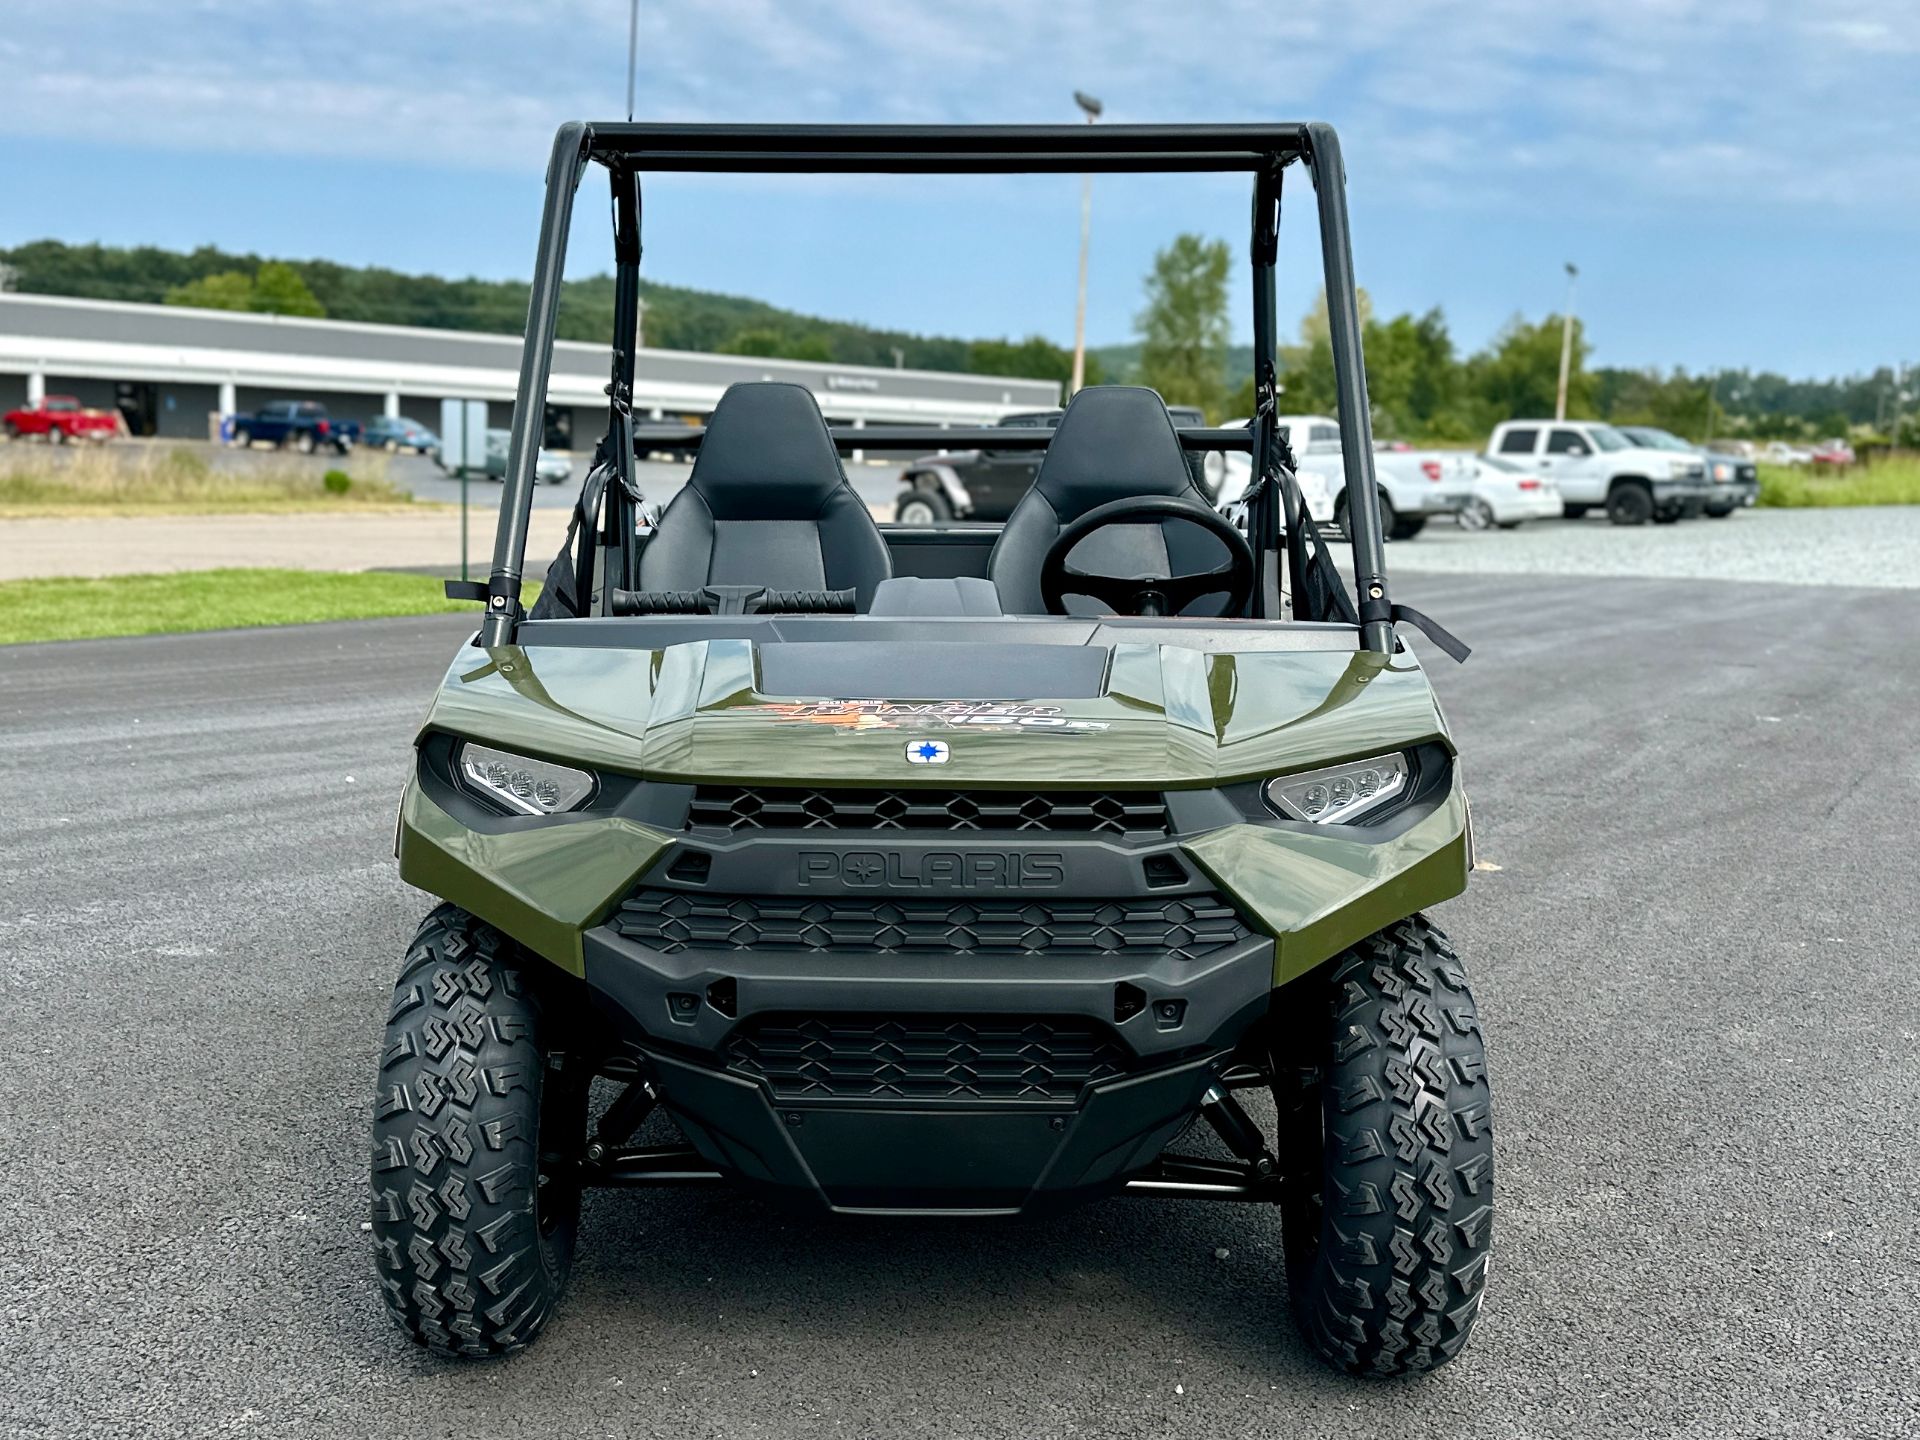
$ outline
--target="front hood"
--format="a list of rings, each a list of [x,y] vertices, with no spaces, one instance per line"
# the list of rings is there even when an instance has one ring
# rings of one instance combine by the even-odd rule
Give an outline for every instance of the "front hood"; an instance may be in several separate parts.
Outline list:
[[[849,695],[807,692],[808,651],[845,651],[848,645],[779,645],[778,665],[750,639],[694,641],[657,650],[577,647],[467,647],[456,657],[430,710],[425,726],[531,754],[659,780],[1031,788],[1037,785],[1201,786],[1252,778],[1447,738],[1426,678],[1412,655],[1320,650],[1214,653],[1172,645],[1058,646],[1062,670],[1092,671],[1089,684],[1031,685],[1025,701],[976,685],[973,699],[890,693],[883,682]],[[935,653],[963,672],[1009,647],[857,641],[879,674],[888,673],[891,646],[904,674]],[[907,751],[928,740],[947,757],[937,765],[911,762]]]

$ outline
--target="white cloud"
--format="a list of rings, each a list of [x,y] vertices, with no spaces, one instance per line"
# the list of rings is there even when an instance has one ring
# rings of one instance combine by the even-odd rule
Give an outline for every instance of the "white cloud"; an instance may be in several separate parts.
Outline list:
[[[642,7],[641,118],[930,122],[1069,119],[1072,87],[1100,92],[1117,121],[1325,117],[1342,126],[1355,170],[1424,206],[1491,207],[1521,203],[1614,215],[1686,201],[1758,205],[1770,199],[1810,201],[1915,226],[1913,135],[1920,111],[1909,0],[1831,0],[1815,11],[1787,0],[1512,0],[1270,4],[1239,1],[964,0],[879,6],[859,0],[704,0],[696,5]],[[616,113],[624,91],[627,7],[621,0],[392,0],[379,6],[300,0],[272,7],[217,0],[188,5],[101,0],[86,7],[35,7],[13,18],[0,53],[0,134],[248,154],[434,158],[518,174],[537,167],[559,119]]]

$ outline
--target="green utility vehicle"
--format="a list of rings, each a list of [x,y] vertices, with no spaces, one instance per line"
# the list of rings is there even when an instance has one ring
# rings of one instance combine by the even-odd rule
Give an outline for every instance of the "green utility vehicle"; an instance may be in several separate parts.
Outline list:
[[[1461,1350],[1487,1281],[1493,1177],[1488,1079],[1462,960],[1425,912],[1464,889],[1472,863],[1468,809],[1454,747],[1421,665],[1395,632],[1409,621],[1461,659],[1459,642],[1387,594],[1339,150],[1327,126],[887,128],[627,125],[563,126],[552,155],[496,549],[487,581],[448,589],[483,606],[479,632],[455,655],[422,727],[397,826],[401,876],[440,898],[403,960],[379,1069],[372,1170],[373,1226],[387,1307],[417,1341],[450,1354],[495,1355],[527,1344],[554,1313],[568,1277],[583,1192],[592,1187],[733,1184],[817,1213],[1007,1217],[1117,1196],[1270,1203],[1283,1229],[1288,1288],[1306,1339],[1335,1364],[1363,1376],[1428,1371]],[[702,430],[644,431],[633,420],[641,175],[658,171],[966,173],[1232,171],[1250,177],[1257,416],[1249,428],[1176,427],[1152,390],[1097,386],[1073,396],[1057,426],[996,431],[828,427],[808,390],[769,382],[731,387]],[[589,163],[610,177],[617,271],[609,422],[562,549],[530,614],[520,604],[528,519],[572,199]],[[1336,368],[1354,592],[1304,512],[1276,415],[1274,274],[1283,172],[1298,161],[1314,180]],[[1043,451],[1032,488],[1002,523],[880,527],[846,480],[839,452],[985,445]],[[675,445],[695,451],[690,479],[654,523],[642,524],[635,455]],[[1198,490],[1188,453],[1234,450],[1253,457],[1232,524]]]

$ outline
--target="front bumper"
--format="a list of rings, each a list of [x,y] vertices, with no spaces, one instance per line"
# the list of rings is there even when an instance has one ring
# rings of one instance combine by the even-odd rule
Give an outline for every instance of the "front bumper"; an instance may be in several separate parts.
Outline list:
[[[1759,485],[1757,481],[1716,482],[1712,485],[1705,503],[1707,509],[1718,512],[1754,506],[1759,498]]]
[[[730,843],[681,842],[660,857],[617,910],[583,937],[584,978],[640,1058],[687,1139],[714,1167],[807,1206],[843,1211],[1006,1213],[1045,1208],[1111,1190],[1154,1161],[1270,1006],[1275,942],[1248,924],[1174,843],[1147,848],[1099,841],[887,837],[883,852],[866,840],[827,852],[815,836],[785,836]],[[964,894],[925,888],[926,876],[974,876],[987,883]]]
[[[630,784],[597,812],[547,820],[483,816],[438,770],[431,744],[401,806],[401,876],[472,911],[583,980],[594,1011],[653,1084],[689,1142],[712,1168],[808,1208],[855,1212],[991,1214],[1043,1210],[1116,1190],[1153,1164],[1286,992],[1279,987],[1392,921],[1459,893],[1466,876],[1465,802],[1448,760],[1391,820],[1344,835],[1293,822],[1252,823],[1236,788],[1165,792],[1165,835],[983,830],[732,830],[696,822],[692,786]]]
[[[1656,510],[1661,513],[1689,518],[1700,515],[1709,503],[1712,485],[1701,477],[1649,482]]]

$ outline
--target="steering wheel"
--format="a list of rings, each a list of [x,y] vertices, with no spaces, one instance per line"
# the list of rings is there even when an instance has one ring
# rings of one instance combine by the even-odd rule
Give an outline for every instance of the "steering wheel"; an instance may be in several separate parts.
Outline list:
[[[1061,530],[1046,553],[1039,574],[1039,589],[1048,614],[1066,615],[1065,596],[1080,595],[1099,600],[1119,615],[1152,616],[1176,615],[1195,600],[1210,594],[1227,594],[1226,614],[1243,610],[1253,590],[1254,561],[1246,539],[1234,525],[1209,506],[1195,500],[1174,496],[1124,498],[1095,507]],[[1067,558],[1076,547],[1093,534],[1112,527],[1163,521],[1188,523],[1214,535],[1228,551],[1227,562],[1211,570],[1183,575],[1118,577],[1092,574],[1068,565]]]

